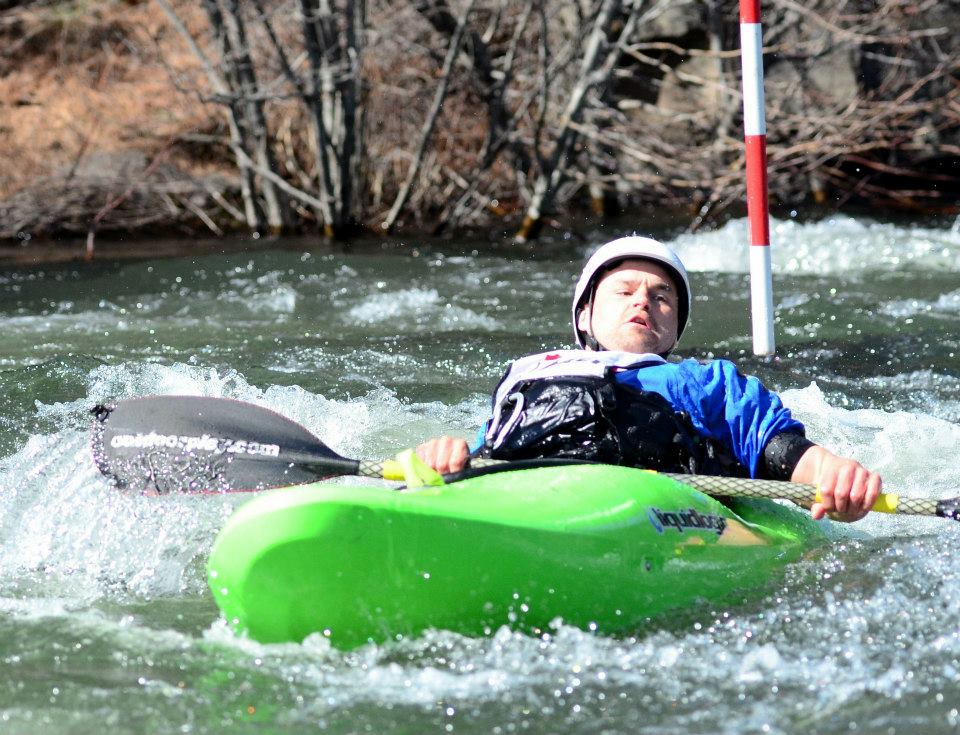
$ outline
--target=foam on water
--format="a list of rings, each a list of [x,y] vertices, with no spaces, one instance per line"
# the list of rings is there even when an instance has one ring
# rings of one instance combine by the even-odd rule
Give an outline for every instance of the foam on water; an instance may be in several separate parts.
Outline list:
[[[130,328],[130,321],[124,318],[119,318],[115,313],[97,310],[93,311],[70,312],[45,315],[28,315],[6,318],[3,324],[8,337],[20,334],[32,336],[47,334],[57,334],[58,336],[66,334],[97,334],[112,329],[125,330]],[[140,322],[136,328],[141,330],[145,326]]]
[[[283,373],[303,374],[320,370],[335,371],[347,378],[354,378],[362,372],[365,380],[367,372],[382,376],[388,374],[413,375],[426,367],[423,360],[412,355],[368,349],[362,349],[350,353],[318,347],[288,349],[277,355],[275,362],[267,367],[272,370]]]
[[[918,299],[896,300],[881,306],[881,312],[898,318],[902,318],[916,315],[925,314],[933,316],[942,315],[954,316],[960,313],[960,290],[955,290],[941,295],[934,301]]]
[[[852,410],[830,405],[816,383],[804,389],[783,391],[783,401],[805,425],[809,438],[842,455],[853,457],[882,474],[890,488],[897,488],[905,495],[944,497],[960,495],[960,469],[955,460],[956,449],[960,444],[960,425],[934,416],[904,411],[888,412],[875,409]]]
[[[226,292],[214,295],[216,299],[225,301],[240,309],[244,309],[259,315],[284,315],[294,313],[300,295],[294,286],[286,281],[290,276],[276,271],[272,271],[254,278],[247,277],[243,278],[235,277],[230,279],[231,289]],[[252,262],[249,270],[253,269]]]
[[[643,717],[652,732],[798,732],[834,721],[912,718],[910,701],[933,692],[958,692],[960,645],[954,622],[960,614],[960,587],[951,549],[960,533],[944,522],[877,517],[864,526],[872,535],[829,548],[789,569],[786,580],[761,603],[721,611],[695,610],[665,630],[661,625],[627,638],[605,638],[557,622],[545,636],[533,637],[502,629],[480,640],[436,630],[414,639],[340,653],[318,634],[300,645],[264,645],[235,637],[219,623],[203,636],[209,644],[237,652],[231,659],[232,680],[238,687],[261,679],[297,682],[295,692],[274,692],[272,704],[284,711],[285,724],[322,723],[396,727],[407,721],[456,724],[463,718],[490,731],[520,719],[528,728],[588,732]],[[909,413],[831,407],[816,384],[783,393],[786,403],[806,422],[813,436],[880,468],[908,494],[943,495],[959,484],[957,468],[946,467],[942,485],[916,477],[960,441],[960,426]],[[331,403],[302,392],[270,388],[263,399],[283,405],[290,415],[315,428],[339,411],[327,429],[346,424],[361,433],[369,429],[374,415],[404,425],[411,412],[385,391],[371,392],[360,403]],[[933,705],[926,712],[947,730],[958,723],[950,708]],[[918,436],[939,435],[939,441],[909,441]],[[902,646],[888,645],[909,629]],[[426,406],[424,412],[443,411],[443,406]]]
[[[62,428],[52,434],[32,434],[20,450],[0,462],[0,579],[28,581],[34,594],[41,596],[69,594],[85,601],[111,595],[150,597],[205,592],[203,564],[216,533],[231,512],[245,499],[243,495],[143,497],[125,493],[110,486],[94,467],[90,450],[90,406],[141,395],[189,395],[227,397],[263,405],[303,424],[338,453],[361,458],[392,456],[396,451],[458,425],[478,425],[487,405],[482,395],[458,405],[408,403],[398,399],[393,391],[381,386],[354,400],[332,400],[308,392],[297,386],[270,386],[264,391],[250,384],[241,373],[180,364],[131,363],[94,368],[88,375],[88,396],[80,400],[47,404],[37,402],[37,416]]]
[[[93,467],[87,432],[65,430],[50,436],[32,436],[22,450],[0,462],[0,484],[5,491],[0,499],[0,577],[10,584],[12,580],[38,597],[67,595],[81,599],[96,599],[105,594],[130,593],[146,597],[200,592],[203,588],[202,564],[214,531],[236,506],[234,498],[200,504],[197,498],[182,498],[174,502],[128,495],[110,487]]]
[[[219,626],[206,634],[211,643],[241,650],[248,660],[236,670],[239,681],[267,669],[275,679],[296,680],[301,704],[290,714],[291,722],[341,722],[369,717],[372,704],[395,725],[410,711],[456,725],[463,718],[488,732],[519,722],[532,731],[602,732],[605,723],[645,722],[644,732],[688,732],[713,733],[834,731],[852,721],[911,719],[911,700],[957,691],[960,641],[951,622],[960,611],[957,574],[946,552],[929,555],[921,543],[886,549],[855,542],[797,566],[762,605],[723,611],[700,610],[669,630],[655,629],[627,638],[605,638],[556,622],[552,630],[538,638],[500,629],[488,638],[472,639],[436,630],[415,639],[343,653],[333,650],[322,636],[311,637],[301,646],[266,646],[232,638]],[[957,724],[956,711],[932,703],[926,714],[934,732]],[[940,580],[952,591],[917,587],[917,575]],[[891,637],[904,640],[895,650],[887,644]],[[847,575],[847,565],[857,567],[857,576]]]
[[[367,324],[389,324],[395,329],[406,329],[438,331],[448,331],[474,329],[493,331],[501,326],[498,321],[442,299],[437,290],[413,288],[369,295],[359,304],[349,309],[345,315],[346,319]]]
[[[12,306],[4,312],[2,384],[15,406],[1,415],[6,454],[0,460],[0,659],[6,664],[0,729],[14,733],[171,732],[177,731],[562,732],[738,733],[955,732],[960,725],[960,590],[955,550],[960,544],[960,525],[937,519],[873,516],[788,568],[760,597],[714,610],[697,606],[619,637],[598,636],[557,622],[539,638],[502,629],[476,640],[441,631],[348,652],[335,651],[321,635],[300,644],[262,645],[230,634],[207,595],[203,566],[214,537],[242,496],[141,498],[109,488],[88,457],[89,408],[95,403],[151,394],[226,396],[269,407],[301,423],[346,457],[383,457],[432,435],[455,432],[469,438],[488,412],[488,394],[510,357],[569,339],[566,308],[577,258],[424,257],[405,259],[274,254],[125,266],[121,278],[67,274],[47,283],[38,275],[0,275]],[[818,224],[774,223],[774,264],[787,286],[777,292],[782,317],[799,341],[782,365],[751,364],[787,386],[783,399],[807,426],[810,437],[882,471],[887,489],[915,496],[957,496],[960,384],[948,346],[960,308],[951,273],[960,270],[960,233],[836,218]],[[748,269],[744,221],[675,241],[693,271],[721,273],[702,278],[707,330],[696,333],[691,348],[723,354],[746,330],[739,275]],[[814,334],[805,323],[830,323],[834,315],[841,329]],[[900,362],[891,343],[923,354]],[[870,323],[877,337],[861,340],[854,331]]]
[[[310,375],[321,381],[327,376],[341,388],[346,385],[351,393],[355,392],[354,384],[359,384],[363,390],[372,390],[388,381],[395,386],[411,386],[421,388],[424,393],[431,385],[448,389],[464,384],[471,393],[477,383],[484,380],[492,387],[503,373],[504,366],[483,347],[478,347],[465,354],[454,345],[449,349],[450,357],[438,356],[436,351],[429,359],[402,348],[378,349],[362,348],[347,350],[322,347],[285,349],[276,353],[273,359],[266,367],[272,372],[288,375]],[[483,402],[488,403],[488,395],[483,392]]]
[[[882,397],[889,408],[901,409],[913,414],[932,417],[954,424],[960,423],[960,377],[932,370],[926,369],[891,375],[871,376],[854,380],[841,376],[832,376],[829,382],[842,386],[847,389],[865,388]]]
[[[130,363],[91,369],[87,397],[78,401],[36,405],[39,418],[63,428],[51,435],[32,435],[20,451],[0,461],[0,484],[5,491],[0,499],[0,576],[10,579],[25,574],[80,586],[79,593],[97,596],[109,588],[147,595],[203,592],[202,560],[218,527],[241,498],[144,498],[128,496],[109,487],[90,462],[87,412],[92,404],[147,394],[222,396],[251,402],[271,408],[306,426],[336,451],[347,456],[382,457],[458,426],[466,439],[487,416],[487,397],[479,393],[461,404],[404,402],[382,384],[356,399],[332,400],[295,386],[271,386],[264,390],[251,385],[241,373],[181,364]],[[808,436],[839,453],[854,457],[883,474],[888,487],[907,495],[944,497],[958,494],[960,473],[954,461],[955,448],[960,445],[960,426],[928,415],[870,409],[852,410],[831,406],[818,386],[813,384],[804,389],[784,391],[783,400],[808,427]],[[943,521],[902,521],[891,526],[892,519],[872,517],[861,526],[882,536],[909,527],[920,533]],[[898,381],[925,381],[928,375],[900,376]]]
[[[771,240],[774,272],[782,274],[849,275],[865,271],[896,270],[906,267],[935,270],[960,270],[960,234],[949,230],[868,222],[840,215],[813,223],[771,219]],[[727,273],[749,273],[749,252],[746,219],[731,220],[716,231],[683,235],[670,242],[678,251],[688,270]]]

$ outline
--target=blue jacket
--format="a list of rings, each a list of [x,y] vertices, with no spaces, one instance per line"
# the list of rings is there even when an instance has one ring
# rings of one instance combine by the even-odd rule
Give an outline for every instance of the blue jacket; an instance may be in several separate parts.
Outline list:
[[[803,424],[794,419],[777,394],[766,389],[756,377],[742,375],[731,361],[717,360],[705,363],[688,359],[678,363],[669,363],[623,371],[616,376],[618,381],[663,395],[677,410],[688,413],[697,431],[729,447],[739,462],[755,477],[766,444],[773,436],[786,431],[803,432]]]
[[[794,419],[777,394],[766,389],[757,378],[742,375],[729,360],[716,360],[703,363],[691,358],[678,363],[655,364],[619,371],[615,377],[619,382],[659,394],[668,400],[675,409],[689,415],[696,430],[705,436],[718,441],[730,449],[734,457],[755,477],[765,446],[772,437],[785,431],[804,432],[803,424]],[[482,443],[485,427],[482,427],[474,449]]]

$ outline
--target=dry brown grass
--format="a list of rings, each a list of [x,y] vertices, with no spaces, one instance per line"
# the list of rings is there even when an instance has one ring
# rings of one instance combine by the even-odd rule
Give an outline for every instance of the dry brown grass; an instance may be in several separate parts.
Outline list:
[[[174,138],[190,132],[215,128],[219,123],[219,111],[177,91],[161,58],[179,72],[190,73],[197,65],[178,37],[166,30],[165,19],[153,3],[97,0],[14,9],[0,17],[0,126],[3,143],[0,153],[0,200],[40,178],[74,166],[88,153],[137,149],[151,158]],[[178,163],[193,168],[204,165],[179,157]]]

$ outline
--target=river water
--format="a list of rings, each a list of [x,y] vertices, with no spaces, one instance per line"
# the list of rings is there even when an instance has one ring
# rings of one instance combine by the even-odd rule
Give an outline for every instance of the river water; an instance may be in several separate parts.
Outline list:
[[[489,392],[511,356],[570,344],[568,302],[579,264],[603,236],[553,243],[533,255],[428,245],[327,254],[293,242],[284,250],[109,264],[63,265],[0,272],[0,733],[221,733],[395,732],[574,733],[960,733],[960,526],[940,519],[869,517],[845,537],[791,566],[758,597],[733,607],[696,609],[627,636],[605,638],[561,625],[539,639],[502,629],[486,639],[469,639],[442,631],[344,653],[319,640],[268,646],[237,638],[225,627],[205,587],[204,562],[218,529],[244,496],[131,497],[111,488],[97,473],[88,453],[89,410],[95,403],[154,393],[226,396],[266,405],[303,424],[347,457],[380,457],[442,432],[470,437],[485,417]],[[960,230],[874,223],[841,217],[817,223],[778,222],[774,225],[778,358],[770,362],[750,357],[745,222],[672,241],[691,269],[696,301],[679,353],[702,358],[727,355],[780,391],[813,439],[882,471],[887,488],[912,496],[960,495]]]

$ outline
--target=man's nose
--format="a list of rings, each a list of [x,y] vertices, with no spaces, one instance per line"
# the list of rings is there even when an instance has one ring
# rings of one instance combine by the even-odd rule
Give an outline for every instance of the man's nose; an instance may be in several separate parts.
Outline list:
[[[633,293],[633,305],[641,308],[648,309],[650,304],[649,293],[647,289],[642,287]]]

